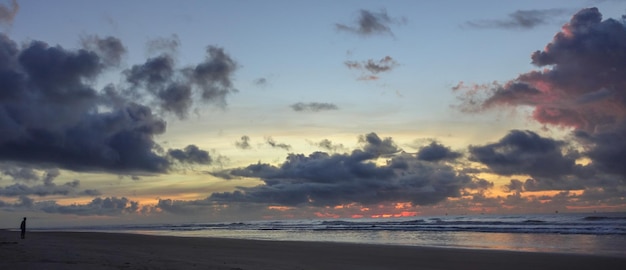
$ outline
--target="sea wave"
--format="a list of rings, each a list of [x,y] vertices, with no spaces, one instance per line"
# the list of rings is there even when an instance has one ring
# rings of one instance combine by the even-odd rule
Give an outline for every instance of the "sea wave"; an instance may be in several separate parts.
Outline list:
[[[626,235],[626,213],[614,213],[610,215],[581,215],[577,214],[533,215],[490,215],[468,216],[452,216],[387,219],[343,219],[321,220],[286,220],[208,223],[162,224],[106,226],[74,228],[88,230],[130,231],[137,230],[170,231],[236,230],[281,231],[386,231],[471,232],[481,232],[551,234],[618,235]]]

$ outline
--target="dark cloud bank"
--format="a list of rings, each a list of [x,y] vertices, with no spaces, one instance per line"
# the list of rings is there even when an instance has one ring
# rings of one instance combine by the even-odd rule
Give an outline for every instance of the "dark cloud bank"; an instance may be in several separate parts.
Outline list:
[[[96,89],[93,83],[106,71],[115,70],[125,52],[122,42],[116,38],[91,36],[83,39],[84,48],[74,50],[35,41],[21,45],[0,33],[0,131],[0,161],[61,168],[79,171],[100,171],[124,174],[129,173],[162,173],[168,171],[174,161],[206,164],[212,162],[207,152],[191,145],[182,150],[172,149],[164,153],[154,139],[167,130],[163,115],[172,114],[183,120],[196,102],[210,102],[224,105],[226,96],[235,91],[230,80],[238,65],[220,48],[208,46],[206,59],[194,66],[177,67],[171,54],[164,53],[122,71],[125,82],[117,85],[110,84],[102,89]]]
[[[453,167],[454,161],[462,155],[444,146],[436,143],[422,147],[417,154],[409,154],[404,152],[394,143],[392,138],[380,138],[375,132],[359,137],[362,147],[347,154],[331,154],[324,152],[315,152],[308,155],[300,154],[289,154],[284,162],[278,166],[260,163],[215,174],[230,179],[237,177],[249,177],[260,178],[265,184],[249,188],[242,188],[233,192],[216,193],[201,201],[167,201],[169,211],[183,213],[185,209],[202,204],[218,203],[249,203],[276,204],[288,206],[306,206],[321,207],[355,203],[366,205],[402,201],[422,205],[434,204],[451,197],[460,197],[463,189],[474,188],[481,185],[481,180],[464,173],[456,171]],[[384,165],[377,164],[378,159],[387,157]],[[333,145],[328,140],[327,145]]]

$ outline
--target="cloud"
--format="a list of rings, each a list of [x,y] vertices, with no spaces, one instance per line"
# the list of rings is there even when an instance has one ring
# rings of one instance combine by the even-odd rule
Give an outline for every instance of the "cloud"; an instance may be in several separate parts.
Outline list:
[[[291,146],[287,144],[283,143],[277,143],[273,138],[269,137],[266,138],[266,143],[272,147],[273,148],[279,148],[287,151],[291,150]]]
[[[346,148],[342,145],[344,144],[335,144],[331,141],[327,139],[324,139],[318,142],[309,142],[313,145],[328,151],[335,152],[346,150]]]
[[[32,168],[28,168],[16,166],[14,166],[7,164],[0,164],[0,172],[5,175],[10,176],[15,181],[34,182],[40,180],[39,176]]]
[[[292,104],[290,107],[295,111],[301,112],[302,111],[307,111],[316,112],[330,110],[337,110],[338,108],[335,104],[329,103],[323,103],[313,102],[307,103],[297,102],[299,103]]]
[[[13,211],[17,208],[28,209],[32,208],[34,204],[34,200],[28,197],[29,196],[21,195],[23,196],[19,196],[15,203],[10,203],[0,200],[0,208],[2,208],[2,210],[9,211]]]
[[[362,75],[358,78],[361,80],[374,80],[378,79],[377,74],[384,72],[388,72],[395,68],[398,64],[392,57],[387,56],[377,61],[372,59],[365,61],[360,62],[354,61],[344,61],[345,66],[350,69],[354,69],[358,70],[362,72]]]
[[[172,149],[168,150],[168,155],[174,159],[182,163],[197,164],[211,164],[212,159],[208,152],[204,150],[199,149],[196,145],[189,145],[182,149]]]
[[[146,45],[148,54],[152,55],[155,54],[163,53],[168,55],[172,55],[176,53],[181,44],[179,37],[175,34],[173,34],[168,38],[158,38],[150,40]]]
[[[11,5],[10,7],[3,5],[5,4],[0,4],[0,23],[11,24],[12,24],[13,21],[18,12],[20,7],[17,1],[18,0],[13,0],[11,1]]]
[[[542,10],[518,10],[508,15],[508,19],[502,20],[475,20],[466,22],[464,25],[475,28],[491,28],[514,29],[531,29],[541,25],[547,24],[553,21],[555,17],[566,14],[568,11],[564,9],[544,9]]]
[[[104,63],[108,66],[117,66],[119,65],[123,55],[126,53],[126,49],[122,43],[119,39],[113,37],[109,37],[101,38],[97,36],[86,36],[88,37],[83,37],[81,41],[84,48],[88,50],[96,52],[101,58]]]
[[[177,214],[196,214],[200,212],[204,209],[211,206],[211,203],[205,200],[191,200],[187,201],[181,200],[163,199],[159,199],[158,203],[157,203],[156,207],[161,210]]]
[[[241,177],[256,177],[263,181],[264,185],[240,189],[233,192],[214,193],[207,200],[219,202],[240,202],[277,204],[287,206],[310,206],[321,207],[355,203],[366,205],[388,202],[411,202],[417,205],[433,204],[451,197],[460,197],[460,191],[474,181],[470,176],[457,172],[453,167],[441,163],[425,162],[417,159],[415,155],[400,153],[391,138],[381,139],[375,132],[359,137],[362,147],[347,154],[330,154],[323,152],[315,152],[309,155],[299,154],[289,154],[285,161],[277,166],[261,163],[228,171],[231,175]],[[388,158],[387,162],[381,165],[375,162],[380,158]]]
[[[379,12],[373,12],[366,10],[360,10],[359,16],[354,25],[348,25],[337,23],[335,26],[337,30],[357,34],[363,36],[370,36],[380,34],[384,34],[393,35],[390,26],[392,24],[399,24],[404,23],[407,19],[395,19],[391,17],[387,14],[386,10],[382,10]]]
[[[245,135],[243,135],[240,139],[240,141],[236,141],[235,144],[236,147],[242,149],[250,149],[251,147],[250,142],[249,144],[250,140],[249,136]]]
[[[458,158],[462,156],[462,154],[454,151],[450,150],[450,148],[436,142],[431,142],[431,144],[421,147],[417,153],[417,157],[419,160],[430,161],[453,160]]]
[[[98,191],[100,190],[92,189],[85,189],[80,193],[81,195],[92,196],[97,196],[102,195],[102,192]]]
[[[199,86],[202,91],[202,99],[206,101],[218,101],[225,102],[226,95],[237,91],[233,86],[231,78],[238,67],[237,63],[221,48],[213,46],[207,46],[207,59],[203,62],[197,65],[192,71],[191,75],[195,84]]]
[[[84,48],[75,50],[49,45],[41,41],[35,41],[19,46],[6,35],[0,33],[0,123],[0,161],[44,167],[57,167],[68,170],[122,173],[162,173],[170,169],[171,163],[168,157],[157,151],[161,148],[153,139],[166,131],[166,123],[160,114],[172,113],[183,119],[196,101],[224,104],[226,95],[235,92],[230,78],[238,65],[220,48],[211,46],[207,47],[207,57],[195,66],[177,67],[173,58],[166,54],[148,59],[144,64],[136,65],[122,72],[125,82],[117,85],[109,84],[102,89],[95,89],[93,83],[118,65],[126,50],[121,41],[113,37],[90,36],[82,39]],[[156,104],[157,112],[150,109]]]
[[[588,149],[583,153],[593,161],[592,165],[596,170],[607,173],[620,175],[625,184],[626,182],[626,167],[623,165],[626,160],[626,121],[613,129],[591,133],[584,131],[579,131],[575,132],[575,139],[577,139]]]
[[[564,155],[563,152],[567,150],[565,142],[541,137],[537,134],[531,131],[512,130],[504,137],[500,141],[482,146],[469,146],[470,160],[482,163],[495,173],[502,175],[508,175],[525,174],[538,177],[558,177],[562,175],[573,173],[576,165],[577,153],[571,153]]]
[[[363,151],[368,154],[378,157],[378,156],[382,156],[389,155],[397,153],[401,151],[395,143],[391,137],[383,138],[381,139],[376,133],[372,132],[364,135],[359,136],[358,140],[363,146]]]
[[[87,215],[110,216],[120,215],[134,213],[139,210],[139,203],[128,199],[124,197],[119,198],[117,197],[106,197],[104,198],[98,197],[86,204],[59,205],[54,201],[46,201],[33,203],[32,207],[47,213],[70,214],[85,216]]]
[[[484,179],[478,178],[473,178],[472,181],[465,185],[466,188],[474,190],[478,190],[482,191],[493,188],[494,184],[493,182],[490,182]]]
[[[510,192],[520,192],[524,191],[524,182],[521,181],[517,179],[511,179],[509,183],[510,184],[505,185],[504,187],[505,191]]]
[[[544,69],[527,72],[503,84],[494,84],[468,90],[458,86],[463,103],[460,107],[473,108],[475,112],[498,107],[529,107],[533,109],[532,118],[542,124],[573,129],[573,139],[583,146],[580,155],[589,158],[592,162],[585,168],[592,171],[591,176],[598,177],[608,173],[625,179],[626,173],[622,165],[626,160],[626,113],[626,92],[624,88],[626,84],[626,42],[626,27],[623,22],[612,19],[602,20],[602,16],[597,8],[586,8],[577,12],[545,48],[532,53],[531,58],[534,65]],[[542,171],[541,175],[551,174],[545,164],[551,164],[555,175],[572,169],[572,158],[560,155],[554,145],[547,153],[537,150],[528,154],[532,156],[541,154],[544,165],[535,162],[527,163],[524,170],[514,169],[505,165],[513,159],[497,165],[496,160],[488,161],[490,155],[494,158],[503,156],[494,152],[490,154],[492,147],[474,148],[474,157],[491,165],[493,169],[506,174],[529,171],[535,173]],[[544,153],[557,159],[551,160],[545,159]],[[525,132],[529,139],[535,136]],[[553,145],[554,141],[545,144]]]
[[[261,86],[266,86],[268,84],[268,80],[265,78],[258,78],[254,80],[253,81],[254,85]]]
[[[74,180],[74,181],[66,183],[62,185],[51,184],[45,185],[41,185],[29,186],[22,184],[15,184],[3,187],[0,187],[0,196],[12,197],[24,195],[24,196],[29,195],[45,196],[56,195],[68,195],[76,192],[76,187],[80,186],[78,180]]]
[[[53,182],[61,173],[57,170],[47,170],[41,178],[44,184],[33,185],[29,185],[18,183],[11,185],[0,187],[0,196],[11,197],[16,197],[34,195],[42,197],[46,196],[55,195],[89,194],[95,194],[100,192],[96,190],[86,190],[82,191],[78,190],[80,184],[80,180],[74,180],[61,185],[57,185]],[[37,179],[33,181],[38,181],[40,178],[35,175]]]
[[[207,46],[207,59],[194,67],[188,67],[178,68],[172,55],[165,53],[149,59],[143,64],[133,66],[124,72],[127,82],[131,85],[131,89],[125,93],[130,97],[140,95],[145,98],[151,98],[153,103],[165,112],[174,113],[179,119],[185,119],[194,102],[194,96],[199,96],[199,101],[211,102],[221,105],[225,105],[225,98],[228,94],[236,92],[230,78],[237,68],[237,64],[220,48],[212,46]]]
[[[622,53],[626,48],[626,27],[622,23],[612,19],[603,20],[597,8],[588,8],[578,12],[572,18],[543,50],[534,52],[531,58],[534,65],[546,68],[540,71],[533,71],[523,74],[503,85],[489,89],[485,99],[472,101],[484,109],[500,106],[530,106],[534,108],[533,118],[540,123],[574,128],[589,131],[618,125],[626,116],[626,92],[622,91],[626,78],[623,74],[626,70],[626,56]]]

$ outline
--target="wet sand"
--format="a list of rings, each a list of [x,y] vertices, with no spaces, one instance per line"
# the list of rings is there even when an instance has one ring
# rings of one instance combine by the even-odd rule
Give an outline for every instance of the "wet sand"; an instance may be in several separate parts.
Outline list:
[[[176,269],[277,270],[283,269],[298,270],[312,269],[321,270],[413,269],[504,269],[508,270],[525,269],[537,270],[542,269],[626,269],[626,258],[562,254],[420,247],[314,242],[271,241],[138,235],[134,234],[82,232],[29,232],[24,240],[19,239],[19,231],[0,231],[0,269]]]

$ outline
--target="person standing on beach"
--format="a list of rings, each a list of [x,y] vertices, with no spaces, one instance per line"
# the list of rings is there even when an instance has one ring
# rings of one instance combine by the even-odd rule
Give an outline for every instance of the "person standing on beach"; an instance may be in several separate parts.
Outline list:
[[[26,217],[24,217],[22,222],[21,223],[20,227],[21,231],[21,239],[25,239],[26,227]]]

